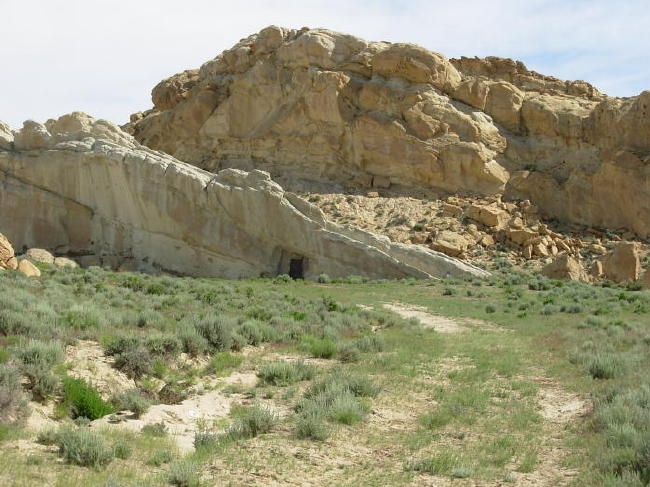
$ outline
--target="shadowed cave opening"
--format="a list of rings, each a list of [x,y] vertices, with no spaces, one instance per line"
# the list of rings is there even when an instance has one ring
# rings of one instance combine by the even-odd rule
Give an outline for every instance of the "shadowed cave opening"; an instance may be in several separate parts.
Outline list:
[[[291,258],[289,265],[289,276],[293,279],[304,279],[303,258]]]

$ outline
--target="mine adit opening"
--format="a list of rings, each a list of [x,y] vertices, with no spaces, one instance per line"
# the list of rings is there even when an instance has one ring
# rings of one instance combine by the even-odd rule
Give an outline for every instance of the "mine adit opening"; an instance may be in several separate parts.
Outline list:
[[[293,279],[304,279],[304,270],[303,266],[304,258],[291,258],[289,264],[289,276]]]

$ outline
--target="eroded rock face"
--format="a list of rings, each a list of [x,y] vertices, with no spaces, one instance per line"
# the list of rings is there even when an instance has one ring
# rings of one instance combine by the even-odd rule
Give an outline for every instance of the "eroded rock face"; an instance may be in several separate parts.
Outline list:
[[[459,88],[462,76],[444,56],[413,45],[368,42],[354,37],[321,29],[298,31],[269,27],[241,42],[195,71],[186,71],[161,82],[153,91],[154,110],[135,117],[129,128],[140,142],[209,170],[232,166],[265,169],[276,175],[293,175],[286,179],[344,183],[367,180],[387,185],[433,187],[453,191],[488,193],[502,190],[509,174],[493,159],[505,149],[505,140],[489,118],[470,107],[455,103],[449,96]]]
[[[58,254],[74,255],[81,264],[97,264],[145,270],[159,270],[193,276],[220,276],[233,278],[290,273],[311,279],[325,272],[331,276],[362,275],[375,278],[426,277],[448,275],[487,275],[484,271],[430,250],[391,243],[387,238],[328,222],[318,208],[292,194],[287,193],[264,172],[228,169],[212,174],[142,146],[114,125],[75,112],[44,124],[28,123],[15,134],[14,151],[0,151],[0,227],[18,248],[41,247]]]
[[[504,193],[510,199],[529,199],[540,209],[540,215],[593,226],[630,229],[643,237],[650,237],[650,178],[645,177],[650,164],[650,91],[628,99],[609,98],[584,81],[565,81],[531,72],[520,62],[498,58],[448,60],[443,56],[413,45],[370,42],[322,29],[291,30],[271,26],[237,44],[196,70],[185,71],[161,82],[153,91],[154,109],[134,115],[128,128],[141,143],[211,171],[222,167],[263,168],[291,186],[334,182],[341,185],[413,188],[484,194]]]
[[[15,260],[14,253],[14,249],[12,245],[6,237],[2,234],[0,234],[0,269],[16,268],[12,266]]]

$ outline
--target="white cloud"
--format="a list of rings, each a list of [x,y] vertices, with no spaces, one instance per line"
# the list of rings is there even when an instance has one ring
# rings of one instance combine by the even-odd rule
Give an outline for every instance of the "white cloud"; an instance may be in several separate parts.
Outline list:
[[[150,107],[149,91],[161,79],[181,70],[196,67],[244,37],[270,24],[298,28],[303,26],[324,27],[350,33],[367,39],[417,43],[451,57],[496,55],[524,60],[531,69],[562,78],[588,80],[610,95],[629,96],[650,88],[650,68],[647,62],[650,45],[650,13],[644,0],[611,1],[595,0],[504,0],[455,2],[432,0],[366,0],[267,1],[225,2],[205,0],[0,0],[4,23],[0,33],[0,61],[3,68],[0,80],[0,118],[17,127],[27,118],[42,120],[75,110],[80,110],[121,123],[127,120],[130,113]]]

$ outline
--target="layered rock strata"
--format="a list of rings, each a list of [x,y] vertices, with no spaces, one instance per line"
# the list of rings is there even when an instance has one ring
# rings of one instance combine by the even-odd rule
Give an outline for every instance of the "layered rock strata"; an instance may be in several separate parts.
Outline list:
[[[642,237],[650,237],[650,91],[627,99],[609,98],[584,81],[563,81],[528,70],[522,63],[500,58],[464,58],[452,60],[414,45],[367,41],[323,29],[295,30],[269,27],[245,39],[196,70],[185,71],[161,82],[152,90],[153,109],[133,115],[127,128],[142,143],[209,170],[227,167],[264,168],[294,187],[334,183],[351,187],[399,188],[473,193],[483,195],[503,193],[510,199],[528,199],[540,209],[540,215],[591,226],[631,230]]]
[[[194,276],[219,276],[233,278],[289,273],[298,277],[313,278],[324,272],[333,277],[354,274],[375,278],[427,277],[450,275],[487,275],[482,270],[425,248],[413,248],[351,227],[347,228],[327,221],[318,208],[292,194],[287,193],[264,172],[227,169],[215,175],[143,146],[109,122],[93,119],[81,113],[74,113],[45,123],[26,122],[22,130],[12,133],[6,131],[0,151],[0,226],[17,248],[37,247],[75,256],[82,263],[168,272]]]

